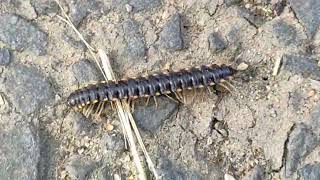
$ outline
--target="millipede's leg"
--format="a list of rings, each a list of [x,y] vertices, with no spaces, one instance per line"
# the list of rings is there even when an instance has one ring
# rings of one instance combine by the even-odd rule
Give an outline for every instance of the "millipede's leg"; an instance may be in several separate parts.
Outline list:
[[[179,92],[174,92],[174,93],[176,97],[180,103],[184,103],[183,102],[179,94],[177,93]]]
[[[156,108],[158,108],[157,99],[156,101],[156,96],[153,96],[153,97],[155,104]]]
[[[202,87],[201,92],[201,102],[204,102],[204,98],[205,94],[204,91],[205,91]]]
[[[163,94],[171,100],[177,103],[180,103],[177,101],[173,98],[167,94]]]
[[[208,87],[206,88],[209,94],[212,94],[212,92],[210,88],[210,86],[206,86]]]
[[[100,111],[100,110],[102,102],[99,102],[95,112],[93,113],[96,114]]]
[[[150,96],[148,96],[146,102],[145,101],[145,106],[148,106],[150,98]]]
[[[112,101],[110,101],[111,106],[112,110],[116,110],[115,109],[114,105]]]
[[[131,102],[131,106],[130,104],[131,108],[131,112],[134,112],[135,105],[135,101],[133,99]]]
[[[183,103],[186,104],[186,96],[184,92],[185,91],[181,91],[181,94],[183,99]]]
[[[101,105],[100,110],[98,112],[97,116],[100,116],[104,108],[105,102],[102,102]]]

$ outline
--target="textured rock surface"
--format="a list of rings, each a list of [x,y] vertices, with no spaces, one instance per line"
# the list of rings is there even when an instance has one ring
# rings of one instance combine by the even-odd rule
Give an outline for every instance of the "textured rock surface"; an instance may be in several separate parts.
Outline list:
[[[160,46],[166,49],[174,51],[179,50],[181,50],[183,47],[182,29],[182,25],[181,18],[179,14],[176,14],[172,16],[168,21],[160,34]]]
[[[257,1],[239,0],[168,1],[152,0],[73,0],[75,1],[60,1],[79,31],[92,47],[104,49],[108,54],[113,70],[118,79],[174,70],[207,64],[227,64],[239,69],[239,73],[217,87],[218,93],[206,93],[216,90],[203,88],[183,92],[187,102],[178,104],[166,97],[157,97],[158,108],[150,98],[149,106],[145,106],[146,97],[135,101],[134,115],[146,148],[160,175],[168,179],[223,179],[227,177],[237,179],[318,179],[319,166],[320,104],[319,58],[320,46],[319,15],[320,4],[315,0],[261,0]],[[70,27],[56,16],[64,16],[56,3],[51,0],[1,0],[0,5],[0,49],[10,50],[10,63],[0,67],[0,161],[1,174],[7,179],[92,179],[137,179],[137,173],[129,150],[125,148],[126,142],[117,112],[109,102],[104,104],[105,108],[98,117],[95,113],[98,105],[94,107],[90,116],[86,117],[66,106],[65,99],[75,89],[104,79],[91,54]]]
[[[46,53],[47,39],[47,35],[38,28],[29,22],[22,18],[18,16],[10,14],[2,14],[0,17],[0,40],[2,41],[13,49],[16,50],[20,51],[24,49],[29,49],[38,55],[43,55]]]
[[[28,114],[33,112],[37,110],[44,105],[48,103],[53,94],[53,91],[50,84],[44,74],[40,72],[34,67],[30,67],[20,64],[15,64],[10,70],[7,75],[7,79],[4,84],[4,87],[8,96],[9,96],[10,100],[17,109],[19,111],[22,113]]]
[[[20,117],[16,117],[12,116],[11,118],[3,116],[1,116],[0,119],[1,124],[0,129],[0,139],[2,143],[0,145],[0,161],[1,159],[0,167],[1,179],[36,179],[38,176],[38,166],[40,151],[39,153],[38,137],[36,132],[33,132],[27,123],[22,122],[24,120]],[[3,122],[18,122],[21,121],[20,123],[16,123],[15,125],[4,125]]]
[[[10,51],[7,49],[0,49],[0,66],[4,66],[9,64],[11,60],[11,58]]]
[[[151,132],[154,132],[159,129],[166,119],[167,120],[172,115],[177,108],[177,104],[171,100],[166,98],[159,98],[158,102],[157,107],[156,107],[155,103],[150,102],[149,106],[143,107],[145,106],[140,106],[136,107],[136,109],[134,113],[134,116],[137,122],[138,126],[142,128]],[[150,101],[154,101],[151,98]]]
[[[291,6],[295,12],[297,17],[299,20],[304,26],[310,38],[313,36],[319,27],[320,23],[320,13],[319,9],[320,5],[320,2],[316,0],[289,0],[289,2]]]

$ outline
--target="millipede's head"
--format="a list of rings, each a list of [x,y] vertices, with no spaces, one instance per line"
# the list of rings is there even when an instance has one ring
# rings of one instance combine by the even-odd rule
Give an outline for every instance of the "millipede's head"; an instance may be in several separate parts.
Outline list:
[[[77,101],[76,98],[75,93],[71,93],[67,99],[67,105],[70,107],[75,107],[77,105]]]

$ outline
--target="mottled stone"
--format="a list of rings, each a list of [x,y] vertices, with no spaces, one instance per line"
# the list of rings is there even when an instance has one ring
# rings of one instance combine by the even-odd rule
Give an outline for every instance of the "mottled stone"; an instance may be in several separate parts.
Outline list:
[[[13,126],[4,128],[4,126],[0,127],[0,162],[0,169],[1,179],[24,179],[28,180],[37,179],[38,175],[38,165],[40,152],[39,151],[38,138],[36,135],[37,133],[31,131],[31,130],[27,123],[17,123]],[[9,121],[18,121],[23,122],[23,118],[15,119],[15,117],[10,117]],[[0,116],[1,124],[5,120]]]
[[[79,26],[79,25],[85,17],[89,15],[90,13],[95,12],[99,13],[98,10],[102,10],[103,6],[103,4],[102,3],[95,0],[74,0],[76,1],[71,1],[70,6],[70,17],[75,26]]]
[[[13,0],[15,1],[10,1],[14,4],[16,11],[15,9],[16,13],[16,14],[26,17],[28,19],[34,19],[38,16],[37,15],[35,11],[30,2],[30,0]]]
[[[54,1],[50,0],[31,0],[31,3],[35,10],[38,15],[49,15],[51,16],[57,14],[59,12],[59,8],[58,4]]]
[[[302,167],[299,171],[299,173],[298,173],[301,178],[301,180],[319,180],[320,178],[320,163],[315,163],[317,164],[308,164]]]
[[[139,26],[134,20],[130,19],[123,23],[123,27],[125,35],[126,45],[126,47],[125,56],[130,59],[141,58],[143,58],[144,57],[146,53],[145,46],[144,38],[142,34],[141,34],[139,30]]]
[[[89,176],[96,166],[96,163],[91,160],[88,160],[79,156],[74,156],[70,158],[65,166],[66,171],[68,172],[70,177],[74,180],[85,179]]]
[[[313,58],[305,56],[289,55],[284,55],[282,59],[283,63],[283,70],[294,74],[300,74],[304,76],[305,77],[310,77],[313,79],[320,80],[320,68],[317,64],[317,60]]]
[[[103,79],[101,72],[95,65],[94,63],[86,59],[83,59],[73,64],[70,69],[71,69],[73,75],[72,79],[72,84],[76,84],[80,85],[87,84],[91,82],[96,82]]]
[[[86,136],[94,134],[95,130],[95,124],[91,121],[93,120],[88,119],[82,114],[78,112],[71,112],[66,116],[65,121],[67,121],[73,124],[73,130],[76,135],[84,136],[84,135]]]
[[[5,66],[9,64],[11,60],[11,58],[10,51],[8,49],[2,48],[4,49],[0,49],[0,66]]]
[[[220,51],[226,48],[227,44],[223,38],[217,33],[213,33],[209,35],[208,40],[209,42],[209,46],[212,52],[215,53]]]
[[[146,10],[147,11],[157,7],[161,5],[161,1],[159,0],[131,0],[130,3],[130,4],[133,8],[133,10],[137,12],[140,11]]]
[[[251,172],[250,176],[249,176],[248,180],[264,180],[265,178],[264,174],[264,170],[259,166],[256,166]]]
[[[318,144],[319,146],[319,140],[318,140],[316,135],[307,126],[303,124],[298,124],[291,133],[289,139],[287,146],[287,154],[285,164],[285,177],[289,177],[295,173],[300,164],[304,157],[306,157]]]
[[[297,32],[296,28],[292,25],[281,19],[280,20],[273,24],[272,25],[273,30],[274,34],[278,40],[280,42],[284,44],[284,45],[297,44],[299,43],[299,38],[298,40]]]
[[[319,27],[320,23],[320,1],[318,0],[289,0],[289,2],[295,13],[300,22],[303,24],[306,30],[309,37],[312,38],[315,33]]]
[[[46,53],[47,39],[47,35],[38,28],[31,23],[20,17],[15,15],[9,14],[4,14],[0,15],[0,40],[2,41],[13,49],[16,50],[21,51],[24,49],[28,49],[32,51],[38,55],[43,55]]]
[[[116,151],[116,152],[120,152],[124,150],[125,149],[125,145],[123,140],[123,136],[122,136],[118,134],[106,134],[102,137],[101,141],[101,145],[102,149]]]
[[[5,82],[5,86],[6,94],[8,95],[10,100],[17,109],[19,111],[25,114],[31,113],[38,109],[47,103],[52,96],[53,92],[49,83],[46,77],[34,67],[30,67],[19,64],[15,64],[6,75],[7,79]]]
[[[138,126],[142,128],[151,132],[154,132],[159,129],[166,119],[170,118],[170,116],[174,113],[177,108],[177,104],[168,98],[160,97],[161,98],[157,98],[157,108],[151,98],[149,105],[145,107],[146,106],[137,106],[135,107],[134,116]]]
[[[181,50],[183,47],[182,28],[181,18],[179,14],[176,14],[172,16],[169,21],[168,21],[160,34],[160,46],[165,49],[174,51],[179,50]]]

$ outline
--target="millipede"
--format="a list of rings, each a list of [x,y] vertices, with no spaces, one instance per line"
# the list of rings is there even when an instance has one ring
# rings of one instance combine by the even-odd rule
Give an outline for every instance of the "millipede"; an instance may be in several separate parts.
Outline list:
[[[87,106],[103,102],[111,102],[117,100],[134,99],[142,97],[153,97],[161,95],[176,94],[188,90],[196,89],[213,86],[217,84],[236,73],[236,70],[230,66],[213,64],[211,65],[207,65],[174,71],[162,72],[158,74],[154,74],[147,76],[142,76],[135,78],[129,78],[124,80],[114,81],[103,81],[99,83],[89,85],[70,94],[67,100],[68,105],[77,109],[82,109]]]

